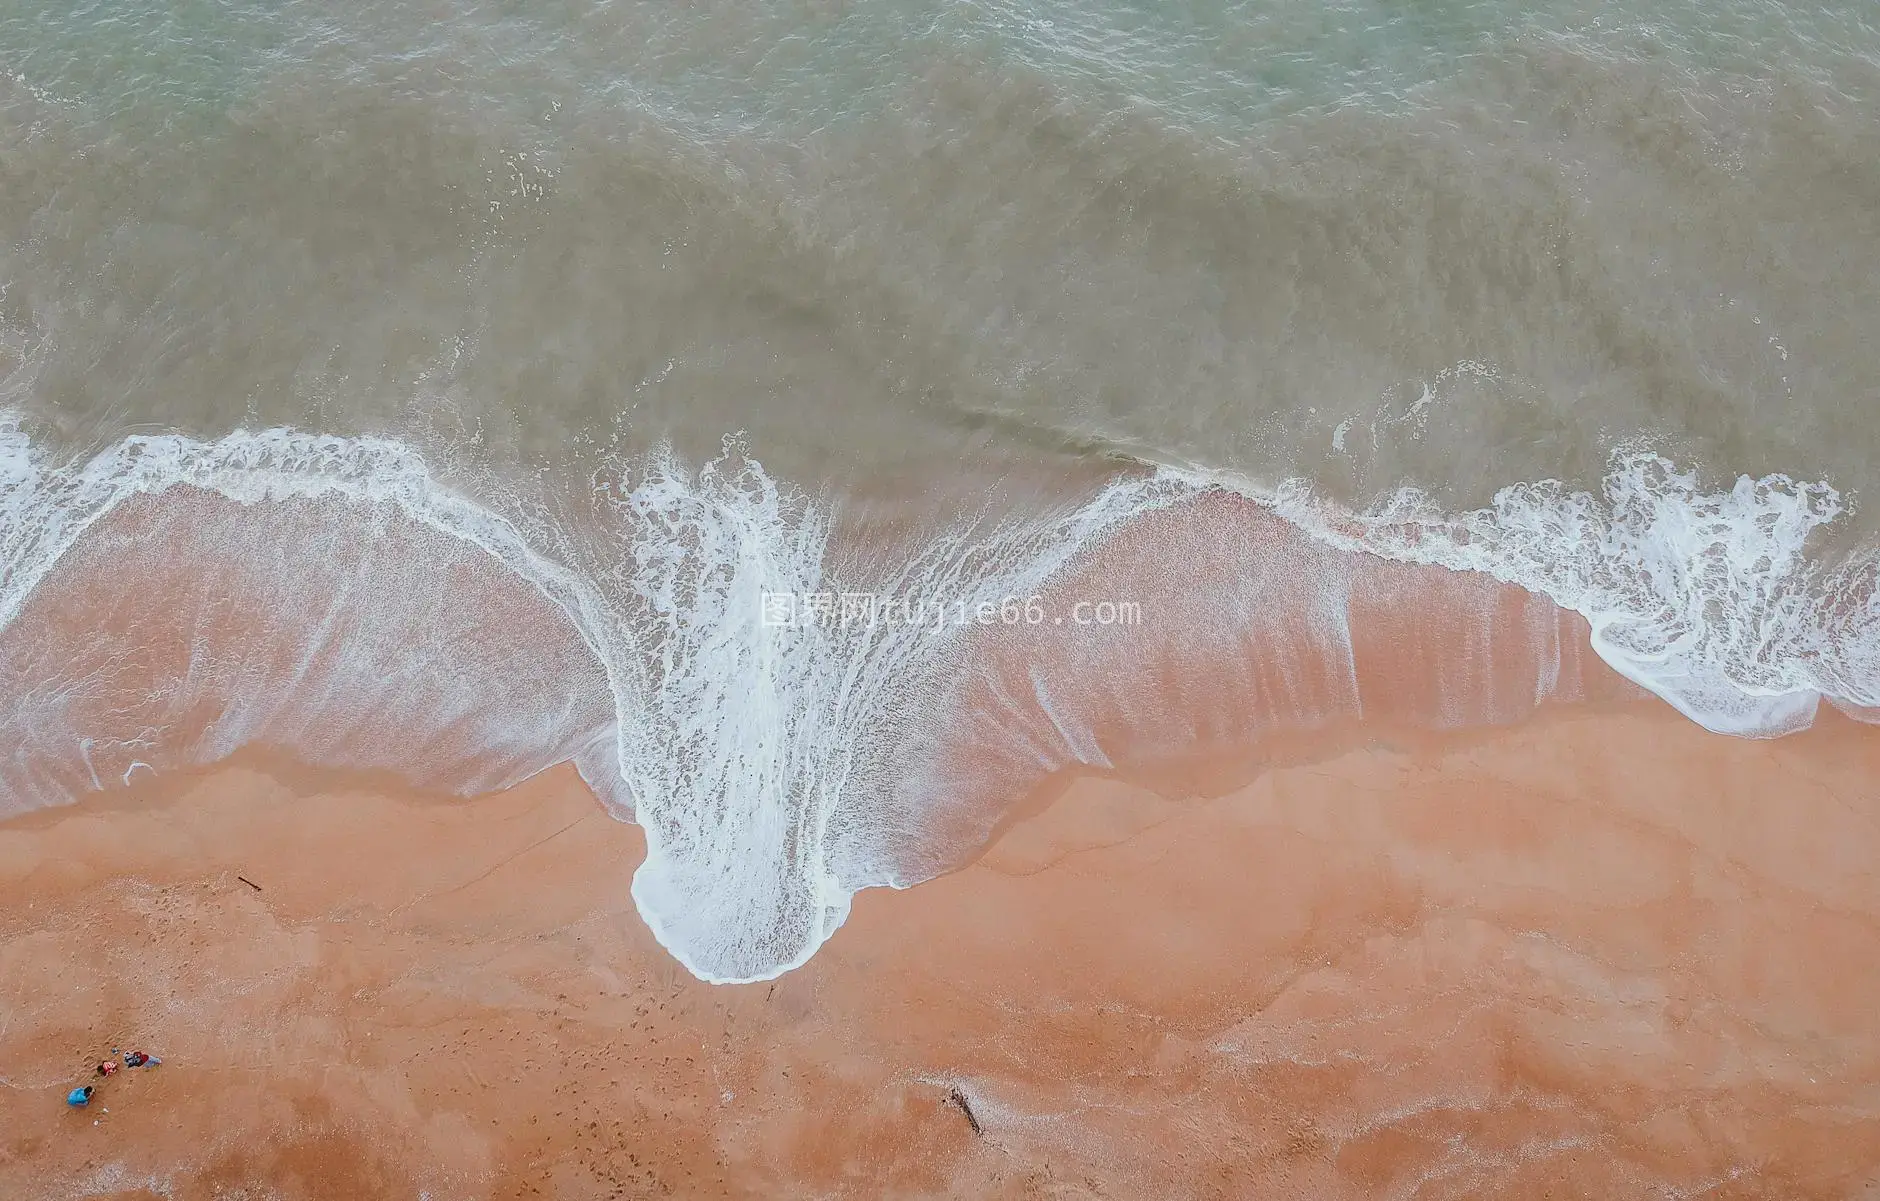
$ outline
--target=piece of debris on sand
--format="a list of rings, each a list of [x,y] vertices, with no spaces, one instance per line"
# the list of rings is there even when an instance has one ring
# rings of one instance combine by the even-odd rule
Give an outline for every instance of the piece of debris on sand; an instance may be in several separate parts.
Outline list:
[[[984,1136],[983,1128],[969,1100],[964,1093],[957,1085],[949,1090],[947,1098],[948,1103],[955,1106],[962,1112],[975,1136]]]

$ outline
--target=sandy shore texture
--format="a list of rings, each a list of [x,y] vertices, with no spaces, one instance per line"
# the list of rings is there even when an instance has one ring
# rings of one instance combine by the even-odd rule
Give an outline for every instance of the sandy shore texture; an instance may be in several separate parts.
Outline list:
[[[159,779],[0,826],[0,1192],[19,1198],[1188,1197],[1217,1198],[1880,1198],[1880,734],[1838,718],[1776,743],[1712,737],[1654,703],[1553,711],[1509,729],[1438,737],[1349,732],[1253,770],[1053,781],[970,867],[907,891],[863,893],[848,924],[807,967],[772,983],[712,988],[685,976],[650,939],[628,897],[639,831],[608,818],[569,768],[469,802],[248,757],[203,774]],[[118,1073],[81,1112],[61,1099],[113,1045],[161,1054],[163,1067]]]

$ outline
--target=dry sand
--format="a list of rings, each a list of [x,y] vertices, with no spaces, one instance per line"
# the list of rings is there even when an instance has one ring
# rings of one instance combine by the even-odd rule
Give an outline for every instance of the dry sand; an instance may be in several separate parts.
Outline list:
[[[652,941],[628,899],[639,833],[608,818],[568,768],[468,802],[249,758],[199,776],[155,780],[0,827],[0,1194],[9,1197],[1066,1197],[1375,1198],[1880,1197],[1880,733],[1839,719],[1773,744],[1714,738],[1655,704],[1548,713],[1511,729],[1438,738],[1348,732],[1196,797],[1198,777],[1056,780],[973,866],[905,892],[862,894],[849,923],[807,967],[774,983],[712,988],[683,975]],[[160,1053],[162,1068],[119,1073],[82,1112],[61,1099],[113,1045]]]

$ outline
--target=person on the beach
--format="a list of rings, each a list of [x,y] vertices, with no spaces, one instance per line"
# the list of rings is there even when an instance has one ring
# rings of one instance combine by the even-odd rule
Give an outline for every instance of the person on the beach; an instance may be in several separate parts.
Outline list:
[[[96,1069],[98,1076],[107,1077],[116,1072],[119,1068],[119,1064],[113,1060],[105,1060],[98,1064]]]
[[[156,1057],[150,1056],[138,1050],[134,1050],[124,1056],[124,1066],[134,1068],[145,1066],[157,1066],[161,1061]]]
[[[87,1105],[93,1094],[94,1090],[92,1086],[87,1085],[73,1090],[66,1096],[66,1101],[69,1106],[80,1107]]]

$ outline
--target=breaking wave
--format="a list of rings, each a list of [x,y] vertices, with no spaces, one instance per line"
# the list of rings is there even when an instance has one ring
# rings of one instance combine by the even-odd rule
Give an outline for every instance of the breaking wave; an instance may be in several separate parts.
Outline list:
[[[426,785],[467,792],[501,787],[571,759],[611,811],[644,827],[649,851],[633,882],[638,908],[661,943],[696,975],[721,982],[769,978],[804,962],[840,924],[860,887],[910,884],[958,863],[1024,792],[1067,766],[1117,767],[1356,718],[1444,727],[1517,720],[1543,702],[1628,694],[1597,660],[1713,731],[1766,738],[1808,726],[1822,697],[1861,718],[1880,706],[1873,560],[1825,561],[1809,543],[1844,507],[1834,488],[1773,475],[1715,492],[1656,454],[1620,452],[1596,495],[1545,482],[1514,485],[1480,511],[1449,515],[1413,491],[1360,514],[1337,509],[1297,484],[1270,491],[1193,467],[1130,468],[1080,497],[1016,517],[988,509],[890,535],[858,535],[839,501],[779,484],[739,443],[697,468],[664,451],[624,463],[572,503],[449,481],[408,444],[274,429],[200,441],[178,435],[131,437],[87,460],[59,463],[11,418],[0,432],[0,670],[7,680],[0,806],[19,813],[156,771],[212,762],[251,744],[277,747],[315,765],[393,770]],[[937,619],[767,622],[763,595],[909,597]],[[1107,625],[1065,620],[1093,601],[1136,619]]]

